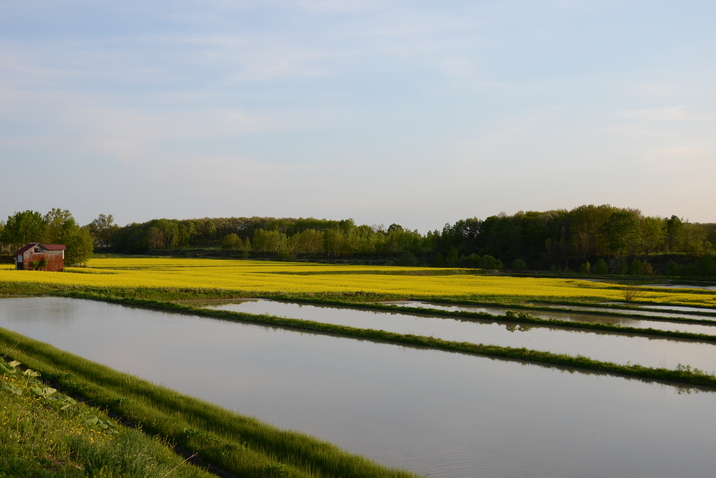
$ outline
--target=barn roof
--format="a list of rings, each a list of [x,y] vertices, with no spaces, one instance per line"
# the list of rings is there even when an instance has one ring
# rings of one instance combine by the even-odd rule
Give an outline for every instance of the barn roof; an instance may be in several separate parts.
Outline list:
[[[30,243],[14,252],[15,255],[19,255],[34,247],[39,246],[47,250],[52,250],[57,251],[62,250],[66,250],[66,246],[64,245],[50,244]]]

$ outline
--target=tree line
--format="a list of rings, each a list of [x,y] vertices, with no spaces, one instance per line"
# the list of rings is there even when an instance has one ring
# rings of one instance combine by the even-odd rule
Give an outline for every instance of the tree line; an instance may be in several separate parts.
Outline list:
[[[716,265],[711,267],[716,239],[716,224],[695,224],[675,216],[667,218],[645,216],[638,209],[619,208],[608,205],[585,205],[569,210],[519,212],[513,215],[500,214],[483,219],[473,218],[463,219],[423,235],[394,223],[390,227],[358,225],[351,219],[335,220],[308,218],[276,218],[256,217],[209,218],[185,220],[159,219],[120,226],[114,224],[112,215],[102,215],[81,229],[89,235],[96,249],[108,252],[131,254],[194,248],[221,249],[247,257],[277,257],[283,259],[373,259],[396,264],[499,269],[506,267],[514,269],[646,274],[654,272],[682,275],[716,276]],[[35,221],[48,221],[61,212],[70,218],[69,211],[54,210],[45,217],[31,211],[15,214],[35,214]],[[4,227],[4,231],[17,231],[18,217],[10,216]],[[19,240],[16,232],[0,233],[0,239],[5,243]]]
[[[238,251],[245,257],[260,255],[287,258],[382,258],[397,264],[498,269],[502,268],[617,273],[665,273],[671,261],[681,267],[699,258],[713,254],[716,241],[716,224],[695,224],[675,216],[667,218],[645,216],[639,210],[602,205],[585,205],[569,210],[519,212],[513,215],[500,214],[483,219],[475,218],[460,220],[424,235],[393,223],[390,227],[358,225],[351,219],[333,220],[306,218],[210,218],[187,220],[158,219],[117,229],[111,236],[112,250],[123,253],[144,253],[151,250],[204,247]],[[699,269],[709,271],[708,264]]]

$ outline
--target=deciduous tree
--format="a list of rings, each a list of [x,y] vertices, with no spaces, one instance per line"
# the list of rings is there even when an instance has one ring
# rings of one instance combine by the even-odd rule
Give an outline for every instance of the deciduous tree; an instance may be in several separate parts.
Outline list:
[[[42,215],[35,211],[27,210],[22,212],[18,212],[11,216],[9,216],[7,221],[3,230],[2,242],[10,244],[16,248],[18,248],[28,243],[35,242],[45,242],[45,234],[46,224]]]

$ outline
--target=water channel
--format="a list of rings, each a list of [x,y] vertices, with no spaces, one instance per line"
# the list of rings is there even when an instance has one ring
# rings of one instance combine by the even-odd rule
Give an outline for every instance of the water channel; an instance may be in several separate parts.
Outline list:
[[[307,432],[388,465],[406,468],[430,477],[553,477],[712,477],[716,464],[715,446],[716,393],[684,390],[661,384],[604,375],[589,374],[506,361],[264,327],[126,307],[98,302],[48,297],[0,300],[0,325],[87,358],[288,429]]]
[[[418,315],[352,309],[290,303],[259,299],[228,303],[208,304],[204,307],[260,314],[268,314],[356,327],[383,330],[404,334],[424,335],[454,341],[464,341],[513,347],[520,347],[571,355],[583,355],[597,360],[614,362],[622,364],[631,363],[654,367],[676,368],[678,364],[687,365],[712,373],[716,371],[716,344],[708,343],[592,332],[536,326],[495,323]]]

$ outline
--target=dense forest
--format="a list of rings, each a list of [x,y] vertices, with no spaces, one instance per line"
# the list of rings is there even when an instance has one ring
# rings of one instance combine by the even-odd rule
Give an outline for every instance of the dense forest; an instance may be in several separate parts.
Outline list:
[[[126,254],[207,254],[265,258],[368,261],[395,264],[496,269],[565,271],[646,275],[654,273],[670,275],[716,277],[716,264],[713,257],[716,240],[716,224],[694,224],[674,216],[667,218],[645,216],[638,210],[606,206],[584,205],[568,211],[526,212],[460,220],[424,235],[395,224],[388,227],[357,225],[352,219],[334,220],[307,218],[210,218],[186,220],[160,219],[118,227],[111,216],[101,215],[84,228],[92,235],[96,250]],[[11,242],[7,231],[14,219],[11,215],[0,237],[4,243]]]

